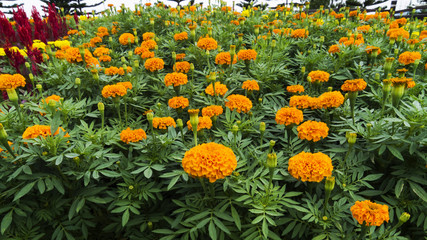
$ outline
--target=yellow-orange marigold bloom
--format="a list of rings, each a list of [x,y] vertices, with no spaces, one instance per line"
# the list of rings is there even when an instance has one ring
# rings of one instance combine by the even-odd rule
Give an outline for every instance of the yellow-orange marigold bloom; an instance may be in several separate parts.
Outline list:
[[[251,110],[252,106],[252,103],[250,99],[245,96],[237,94],[233,94],[227,97],[227,101],[225,102],[225,106],[231,110],[231,111],[235,110],[239,113],[242,112],[247,113]]]
[[[23,139],[32,139],[36,138],[40,136],[43,137],[50,136],[51,134],[51,127],[46,125],[36,125],[28,127],[27,127],[22,136]],[[53,134],[55,135],[59,134],[59,130],[65,131],[62,127],[59,127],[55,133]],[[68,133],[63,136],[65,137],[70,137]]]
[[[97,32],[97,36],[103,38],[101,37],[107,36],[109,35],[108,30],[106,27],[101,27],[103,26],[99,27],[98,26]]]
[[[421,59],[421,54],[418,52],[411,52],[407,51],[399,55],[399,59],[398,60],[401,64],[408,65],[415,62],[415,60],[417,60]]]
[[[176,60],[183,60],[185,58],[186,54],[184,53],[179,53],[181,54],[176,54]]]
[[[152,40],[145,40],[147,41],[143,41],[140,46],[151,50],[152,50],[153,48],[154,50],[157,45],[156,41]]]
[[[407,89],[415,87],[416,83],[415,85],[415,81],[409,81],[406,83],[406,87]]]
[[[393,29],[389,29],[386,34],[391,39],[397,39],[400,35],[402,38],[409,39],[409,32],[402,28],[391,28]]]
[[[96,48],[93,53],[94,56],[99,57],[104,55],[108,55],[110,54],[110,50],[109,49],[102,46],[97,48]]]
[[[185,153],[185,155],[182,161],[182,165],[185,171],[191,176],[196,178],[201,177],[209,179],[210,182],[214,182],[219,179],[222,179],[231,174],[237,166],[237,161],[235,155],[231,149],[221,144],[210,142],[211,143],[202,144],[194,147]]]
[[[359,224],[366,224],[366,226],[381,226],[385,220],[387,223],[389,220],[389,210],[387,205],[377,204],[367,200],[364,201],[356,201],[356,202],[350,209],[354,218],[357,220]]]
[[[106,68],[104,70],[105,74],[108,75],[116,75],[116,74],[120,75],[124,75],[124,69],[122,67],[118,68],[113,66],[112,67]]]
[[[255,50],[251,49],[246,50],[242,49],[244,50],[240,50],[237,54],[239,60],[255,60],[257,56],[257,52]]]
[[[303,120],[303,112],[294,107],[285,107],[278,110],[278,111],[275,118],[276,122],[281,125],[285,125],[287,126],[292,124],[296,124],[296,125],[300,124]]]
[[[214,105],[210,105],[212,106],[208,106],[202,109],[202,116],[206,116],[209,117],[218,116],[222,114],[223,112],[223,108],[222,106]]]
[[[295,107],[301,109],[311,108],[313,105],[314,98],[306,95],[301,95],[303,96],[292,96],[290,99],[289,104],[291,107]]]
[[[382,52],[380,48],[379,47],[371,46],[367,46],[365,49],[365,50],[367,54],[371,54],[372,52],[377,51],[378,56],[381,52]]]
[[[392,78],[388,80],[391,81],[393,87],[394,86],[404,85],[407,86],[409,82],[413,81],[413,79],[411,78],[402,77],[398,77],[396,78]]]
[[[206,116],[201,116],[203,117],[198,117],[198,122],[197,131],[199,131],[203,129],[210,129],[212,126],[212,121],[210,117]],[[189,131],[193,131],[192,125],[191,124],[189,119],[187,122],[187,124]]]
[[[180,41],[188,39],[188,33],[186,32],[180,32],[182,33],[178,33],[174,35],[174,40],[176,41]]]
[[[131,82],[118,82],[117,85],[121,85],[125,87],[127,91],[127,89],[132,89],[132,87],[133,87]]]
[[[164,61],[160,58],[150,58],[145,61],[145,69],[150,71],[151,72],[157,71],[163,69],[164,67]]]
[[[143,129],[141,129],[131,130],[128,126],[128,128],[124,130],[120,133],[120,137],[121,141],[127,143],[125,144],[129,144],[129,142],[138,142],[142,140],[147,138],[146,133]]]
[[[354,92],[357,91],[361,91],[365,89],[367,85],[367,83],[362,79],[355,79],[353,80],[346,80],[342,86],[341,85],[341,90],[346,91]]]
[[[140,55],[144,53],[145,52],[150,52],[148,48],[142,47],[136,47],[134,51],[134,54]]]
[[[70,63],[80,62],[83,61],[82,57],[78,48],[70,47],[65,50],[65,56],[66,60]]]
[[[103,55],[99,57],[99,61],[104,62],[111,62],[112,58],[108,55]]]
[[[176,123],[174,119],[171,117],[154,117],[153,120],[153,127],[157,129],[166,129],[170,126],[176,127]]]
[[[319,108],[335,108],[341,106],[344,102],[344,96],[338,91],[334,91],[330,92],[326,92],[319,96],[318,99]]]
[[[133,43],[135,42],[135,38],[133,34],[129,33],[123,33],[119,38],[119,40],[120,44],[124,45],[128,45],[129,43]]]
[[[200,38],[198,42],[197,41],[197,46],[202,49],[207,50],[213,50],[217,49],[218,45],[216,40],[210,37],[206,37],[204,38]]]
[[[333,167],[331,158],[327,155],[323,153],[319,152],[315,153],[306,153],[304,151],[290,158],[288,162],[288,171],[294,178],[299,179],[304,182],[306,181],[311,182],[320,182],[326,177],[330,177],[332,174]]]
[[[189,106],[189,100],[187,98],[180,96],[176,97],[174,97],[170,99],[169,99],[168,103],[169,107],[176,109],[181,108],[183,109]]]
[[[166,75],[164,81],[166,86],[170,86],[172,85],[175,87],[182,85],[187,84],[188,80],[188,78],[186,74],[182,73],[173,72]]]
[[[140,56],[142,59],[154,58],[155,54],[154,52],[146,51],[144,52],[142,52]]]
[[[291,93],[301,93],[305,91],[304,87],[301,85],[290,85],[292,86],[287,86],[286,90]]]
[[[256,80],[247,80],[245,81],[244,81],[242,85],[242,89],[249,90],[247,91],[252,91],[254,90],[259,91],[259,89],[260,89],[258,84]]]
[[[327,82],[329,80],[330,74],[324,71],[317,70],[315,71],[311,71],[308,75],[310,83],[311,82]]]
[[[219,65],[230,65],[231,63],[231,54],[228,52],[220,52],[222,53],[218,53],[215,59],[215,63]],[[237,63],[237,57],[235,54],[233,57],[233,64]]]
[[[215,82],[215,93],[216,95],[220,95],[224,96],[228,89],[226,85],[221,83],[218,81],[219,82]],[[213,96],[214,96],[213,86],[212,82],[205,90],[205,93],[210,95]]]
[[[308,30],[304,29],[298,29],[294,30],[291,34],[291,37],[294,38],[304,38],[308,37],[309,33]]]
[[[370,25],[365,25],[357,27],[358,32],[362,32],[365,33],[369,32],[370,28]]]
[[[12,74],[14,75],[8,74],[0,74],[0,91],[2,90],[4,91],[8,89],[15,89],[19,87],[24,87],[26,84],[25,78],[20,74]]]
[[[177,72],[187,73],[190,69],[191,65],[190,63],[186,61],[181,61],[183,62],[176,62],[173,67],[173,70]]]
[[[326,123],[308,120],[300,125],[297,129],[298,133],[298,137],[301,139],[316,142],[322,139],[327,137],[328,135],[329,128],[328,128]]]
[[[117,85],[107,85],[103,87],[102,91],[102,95],[104,98],[113,97],[122,96],[126,95],[127,91],[125,87],[123,85],[119,85],[115,84]]]
[[[50,96],[45,98],[46,99],[42,99],[43,104],[44,103],[48,103],[47,104],[51,101],[59,102],[61,98],[60,96],[54,94]]]
[[[149,40],[154,39],[155,35],[155,33],[151,32],[147,32],[143,34],[143,41],[145,41]]]
[[[328,52],[332,54],[339,53],[340,51],[340,50],[339,46],[335,44],[336,45],[331,45],[328,51]]]

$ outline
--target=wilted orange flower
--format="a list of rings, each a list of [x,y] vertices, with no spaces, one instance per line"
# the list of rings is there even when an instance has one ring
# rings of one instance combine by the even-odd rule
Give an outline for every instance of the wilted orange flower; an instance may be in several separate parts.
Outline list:
[[[251,49],[246,50],[242,49],[244,50],[240,50],[237,54],[239,60],[255,60],[257,56],[257,52],[255,50]]]
[[[186,74],[182,73],[173,72],[173,73],[166,74],[164,81],[166,86],[170,86],[172,85],[175,87],[186,84],[188,82],[188,78]]]
[[[51,127],[46,125],[35,125],[33,126],[27,127],[22,136],[23,139],[32,139],[36,138],[40,136],[44,138],[44,137],[52,135],[51,134]],[[59,130],[65,131],[62,127],[59,127],[55,133],[53,134],[55,135],[59,134]],[[67,133],[63,136],[65,137],[69,137],[71,136]]]
[[[287,86],[286,90],[291,93],[300,93],[304,92],[304,87],[301,85],[290,85],[292,86]]]
[[[316,70],[318,71],[311,71],[308,75],[310,83],[311,82],[327,82],[329,80],[330,74],[324,71]]]
[[[143,34],[143,41],[147,41],[149,40],[154,39],[155,35],[155,33],[151,32],[147,32]]]
[[[304,182],[306,181],[313,182],[320,182],[326,177],[330,177],[332,174],[333,167],[331,158],[327,155],[323,153],[319,152],[315,153],[306,153],[304,151],[290,158],[288,162],[288,171],[294,178],[299,179]]]
[[[399,55],[399,59],[398,60],[401,64],[408,65],[415,62],[415,60],[417,60],[421,59],[421,54],[418,52],[411,52],[407,51]]]
[[[341,90],[346,91],[354,92],[357,91],[361,91],[365,89],[367,85],[367,83],[362,79],[355,79],[353,80],[346,80],[342,86],[341,85]]]
[[[202,38],[201,37],[197,43],[197,46],[202,49],[207,50],[213,50],[217,49],[218,45],[216,40],[212,38],[207,36],[208,37]]]
[[[340,51],[340,50],[339,46],[335,44],[336,45],[331,45],[328,51],[328,52],[332,54],[339,53]]]
[[[219,82],[215,82],[215,93],[216,95],[220,95],[224,96],[228,89],[226,85],[221,83],[218,81]],[[210,95],[213,96],[214,96],[213,86],[212,82],[205,90],[205,93]]]
[[[176,41],[180,41],[188,39],[188,33],[186,32],[180,32],[182,33],[178,33],[174,35],[174,40]]]
[[[215,63],[219,65],[230,65],[231,63],[231,54],[228,52],[220,52],[222,53],[218,53],[215,59]],[[233,57],[233,64],[237,63],[237,57],[235,54]]]
[[[252,103],[250,99],[242,95],[237,94],[233,94],[227,97],[227,101],[225,102],[225,106],[231,110],[231,111],[235,110],[239,113],[242,112],[247,113],[251,110],[252,106]]]
[[[123,85],[119,85],[115,84],[117,85],[107,85],[103,87],[102,91],[102,95],[104,98],[113,97],[123,96],[126,95],[127,91],[125,87]]]
[[[327,137],[329,129],[326,124],[327,123],[308,120],[300,125],[297,129],[298,133],[298,137],[301,139],[316,142],[322,139]]]
[[[289,104],[291,107],[295,107],[300,109],[304,109],[312,107],[313,105],[314,98],[306,95],[302,95],[304,96],[292,96],[290,99]]]
[[[219,179],[222,179],[230,175],[237,166],[237,161],[235,155],[231,149],[221,144],[210,142],[211,143],[202,144],[194,147],[185,153],[185,155],[182,161],[182,165],[184,169],[190,176],[198,178],[199,177],[207,178],[210,182],[214,182]]]
[[[304,38],[308,37],[309,33],[308,30],[304,29],[298,29],[294,30],[291,34],[291,37],[294,38]]]
[[[203,117],[198,117],[198,122],[197,131],[199,131],[203,129],[210,129],[212,126],[212,121],[210,117],[206,116],[201,116]],[[191,124],[189,119],[187,122],[187,126],[189,130],[189,131],[193,131],[192,125]]]
[[[245,81],[244,81],[242,85],[242,89],[249,90],[247,91],[252,91],[254,90],[259,91],[259,89],[260,89],[258,84],[256,80],[247,80]]]
[[[124,130],[120,133],[120,137],[121,141],[127,143],[125,144],[129,144],[129,142],[138,142],[142,140],[147,138],[146,133],[143,129],[141,129],[131,130],[128,126],[128,128]]]
[[[4,91],[8,89],[15,89],[19,87],[24,87],[26,84],[25,78],[20,74],[16,74],[12,75],[8,74],[0,74],[0,91]]]
[[[202,116],[206,116],[209,117],[218,116],[222,114],[223,112],[223,108],[222,106],[214,105],[210,105],[212,106],[208,106],[202,109]]]
[[[189,62],[185,61],[181,61],[183,62],[176,62],[173,67],[173,70],[177,72],[187,73],[190,69],[191,66]]]
[[[181,108],[183,109],[189,106],[189,100],[187,98],[180,96],[176,97],[174,97],[170,99],[169,99],[168,103],[169,107],[176,109]]]
[[[174,119],[171,117],[154,117],[153,120],[153,127],[157,129],[166,129],[171,126],[176,127],[176,123]]]
[[[389,220],[389,210],[387,205],[383,205],[374,203],[368,200],[364,200],[366,201],[356,201],[356,202],[350,209],[354,218],[358,221],[359,224],[366,224],[366,226],[381,226],[385,220],[387,223]]]
[[[326,92],[319,96],[318,99],[319,108],[335,108],[341,106],[344,102],[344,96],[338,91],[334,91],[330,92]]]
[[[285,125],[287,126],[292,124],[296,124],[296,125],[300,124],[303,120],[303,112],[294,107],[285,107],[278,110],[278,111],[275,118],[276,122],[281,125]]]
[[[127,91],[127,89],[132,89],[132,87],[133,87],[131,82],[118,82],[117,85],[121,85],[125,87]]]
[[[143,41],[140,46],[151,50],[156,48],[157,44],[156,41],[152,40],[145,40],[147,41]]]
[[[135,42],[135,38],[133,34],[129,33],[123,33],[119,38],[119,40],[120,44],[124,45],[128,45],[129,43],[133,43]]]
[[[164,67],[164,61],[160,58],[150,58],[145,61],[145,69],[150,71],[151,72],[157,71],[163,69]]]

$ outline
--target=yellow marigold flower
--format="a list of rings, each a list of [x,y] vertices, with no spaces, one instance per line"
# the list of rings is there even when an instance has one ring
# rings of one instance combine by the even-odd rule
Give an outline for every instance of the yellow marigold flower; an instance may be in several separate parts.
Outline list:
[[[153,40],[145,40],[147,41],[143,41],[140,46],[146,48],[150,50],[155,49],[155,48],[157,45],[157,43]]]
[[[198,117],[198,120],[197,131],[199,131],[203,129],[210,129],[212,126],[212,121],[210,117],[206,116],[201,116],[203,117]],[[189,119],[187,122],[188,129],[191,131],[193,131],[192,125],[191,124]]]
[[[174,97],[170,99],[169,99],[168,103],[169,107],[176,109],[181,108],[183,109],[189,106],[189,100],[187,98],[180,96],[176,97]]]
[[[288,171],[294,178],[299,179],[304,182],[306,181],[313,182],[320,182],[326,177],[330,177],[332,174],[333,167],[331,158],[327,155],[323,153],[319,152],[315,153],[306,153],[304,151],[290,158],[288,162]]]
[[[185,61],[181,61],[183,62],[176,62],[173,67],[173,70],[177,72],[187,73],[190,69],[191,66],[189,62]]]
[[[131,82],[118,82],[117,85],[121,85],[125,87],[127,91],[127,89],[132,89],[133,87]]]
[[[170,86],[172,85],[175,87],[182,85],[187,84],[188,80],[187,74],[174,72],[172,73],[166,74],[164,81],[166,86]]]
[[[295,107],[301,109],[311,108],[314,104],[314,98],[306,95],[302,95],[304,96],[292,96],[290,99],[289,104],[291,107]]]
[[[41,49],[45,50],[46,46],[46,45],[45,43],[40,41],[41,40],[34,40],[32,46],[34,48]]]
[[[298,133],[298,137],[301,139],[316,142],[322,139],[322,138],[326,138],[328,135],[329,128],[328,128],[326,123],[308,120],[300,125],[297,129]]]
[[[128,126],[128,128],[124,130],[120,133],[120,137],[121,141],[127,144],[129,144],[129,142],[138,142],[142,140],[147,138],[146,133],[143,129],[141,129],[131,130]]]
[[[252,91],[254,90],[259,91],[259,86],[256,80],[246,80],[242,85],[242,89],[249,90],[247,91]]]
[[[252,106],[252,103],[250,99],[242,95],[237,94],[233,94],[227,97],[227,102],[225,102],[225,106],[231,110],[231,111],[235,110],[239,113],[242,112],[247,113],[251,110]]]
[[[357,220],[359,224],[366,224],[366,226],[381,226],[385,220],[387,223],[389,220],[389,210],[387,205],[377,204],[367,200],[364,201],[356,201],[356,202],[350,209],[354,218]]]
[[[286,90],[291,93],[300,93],[304,92],[304,87],[301,85],[290,85],[292,86],[287,86]]]
[[[246,50],[242,49],[244,50],[240,50],[237,54],[239,60],[255,60],[257,56],[257,52],[255,50],[251,49]]]
[[[321,95],[318,97],[319,105],[320,108],[335,108],[341,106],[344,102],[344,96],[338,91],[333,91],[331,92],[326,92]]]
[[[174,35],[174,40],[176,41],[180,41],[188,39],[188,33],[186,32],[180,32],[182,33],[178,33]]]
[[[122,85],[107,85],[103,87],[102,91],[102,95],[104,98],[113,97],[122,96],[126,95],[127,91],[125,87]]]
[[[421,54],[418,52],[411,52],[407,51],[399,55],[399,59],[398,60],[401,64],[406,65],[408,65],[415,62],[415,60],[420,59],[421,59]]]
[[[283,107],[285,108],[281,108],[276,114],[276,118],[275,119],[278,124],[287,126],[292,124],[296,124],[296,125],[300,124],[303,120],[303,112],[294,107]]]
[[[219,65],[230,65],[231,63],[231,54],[228,52],[220,52],[222,53],[218,53],[215,59],[215,63]],[[233,57],[233,64],[237,63],[237,57],[235,54]]]
[[[222,179],[230,175],[234,171],[237,166],[237,161],[235,155],[231,149],[221,144],[210,142],[211,143],[202,144],[194,147],[185,153],[185,155],[182,161],[182,165],[185,171],[191,176],[196,178],[201,177],[209,179],[210,182],[214,182],[219,179]]]
[[[32,139],[36,138],[40,136],[44,138],[44,137],[52,135],[51,134],[51,127],[46,125],[33,125],[35,126],[27,127],[22,136],[23,139]],[[53,134],[55,135],[59,134],[59,130],[65,131],[62,127],[59,127],[55,133]],[[63,136],[65,137],[70,137],[70,135],[68,133]]]
[[[146,41],[154,39],[155,35],[155,33],[151,32],[147,32],[143,34],[143,41]]]
[[[308,30],[304,29],[298,29],[294,30],[291,34],[291,37],[294,38],[304,38],[308,37],[309,33]]]
[[[327,82],[329,80],[330,74],[324,71],[316,70],[318,71],[311,71],[308,75],[310,83],[311,82]]]
[[[208,106],[202,109],[202,116],[206,116],[209,117],[218,116],[222,114],[223,112],[223,108],[222,106],[214,105],[210,105],[212,106]]]
[[[176,127],[176,123],[174,119],[171,117],[154,117],[153,120],[153,127],[157,129],[166,129],[170,126]]]
[[[341,85],[341,90],[346,91],[354,92],[357,91],[361,91],[365,89],[367,85],[367,83],[362,79],[355,79],[353,80],[346,80],[342,86]]]
[[[213,50],[217,49],[218,45],[216,40],[212,38],[207,36],[207,37],[202,38],[201,37],[197,43],[197,46],[202,49],[207,50]]]
[[[150,71],[151,72],[157,71],[163,69],[164,67],[164,61],[160,58],[150,58],[145,61],[145,69]]]
[[[228,89],[226,85],[221,83],[218,81],[219,82],[215,82],[215,91],[216,95],[219,95],[224,96]],[[214,96],[213,86],[212,82],[205,90],[205,93],[210,95],[213,96]]]
[[[124,33],[119,37],[119,41],[121,45],[128,45],[129,43],[133,43],[135,42],[135,38],[133,34],[129,33]]]
[[[55,95],[52,95],[43,99],[42,100],[43,103],[49,104],[50,100],[51,101],[59,102],[61,98],[60,96],[53,94]]]
[[[25,78],[20,74],[16,74],[12,75],[8,74],[0,74],[0,91],[4,91],[8,89],[15,89],[19,87],[24,87],[26,84]]]

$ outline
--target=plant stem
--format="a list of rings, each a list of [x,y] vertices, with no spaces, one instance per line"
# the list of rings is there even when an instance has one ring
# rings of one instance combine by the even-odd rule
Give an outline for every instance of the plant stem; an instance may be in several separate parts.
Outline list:
[[[365,225],[365,222],[363,222],[362,227],[362,229],[358,239],[359,240],[365,239],[365,236],[368,229],[368,226]]]

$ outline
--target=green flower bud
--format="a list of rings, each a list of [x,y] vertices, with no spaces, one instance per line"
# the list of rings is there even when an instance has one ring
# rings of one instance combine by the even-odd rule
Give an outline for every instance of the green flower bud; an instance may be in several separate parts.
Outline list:
[[[101,113],[102,112],[105,110],[105,105],[101,102],[99,102],[98,105],[98,109]]]
[[[233,134],[236,134],[239,130],[239,129],[238,125],[234,124],[236,125],[233,125],[232,130]]]
[[[266,130],[266,126],[265,122],[261,122],[259,128],[260,132],[262,132],[262,133]]]
[[[276,153],[269,153],[271,154],[267,154],[267,167],[271,168],[275,168],[277,165],[277,157]]]
[[[15,89],[8,89],[6,90],[10,101],[14,102],[15,103],[19,102],[18,101],[18,96]]]
[[[325,190],[330,192],[334,189],[335,181],[335,177],[331,176],[329,177],[327,177],[325,183]]]
[[[80,78],[76,78],[75,81],[76,86],[77,85],[81,85],[81,79]]]
[[[399,222],[403,223],[407,222],[410,218],[410,214],[406,212],[404,212],[404,214],[403,212],[399,218]]]
[[[269,143],[270,148],[274,147],[274,146],[276,142],[274,140],[270,140],[270,145]]]
[[[7,141],[8,136],[5,130],[3,125],[0,123],[0,141]]]
[[[177,119],[176,123],[178,128],[181,128],[179,129],[183,128],[183,123],[182,119]]]
[[[154,115],[152,112],[148,112],[150,113],[147,113],[147,120],[151,123],[153,121]]]

